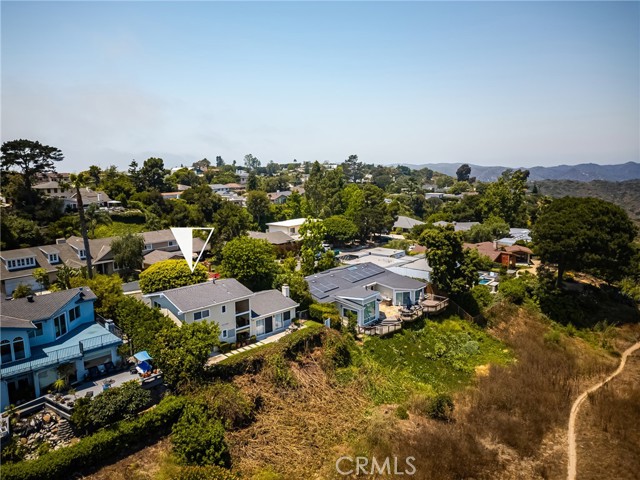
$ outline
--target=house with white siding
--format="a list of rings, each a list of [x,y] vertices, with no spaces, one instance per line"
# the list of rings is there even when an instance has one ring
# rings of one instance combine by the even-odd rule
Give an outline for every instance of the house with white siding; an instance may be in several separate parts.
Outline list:
[[[217,323],[220,329],[220,341],[225,342],[243,341],[252,336],[262,339],[286,329],[295,317],[298,304],[289,297],[289,288],[285,285],[282,292],[274,289],[255,293],[234,279],[214,279],[202,283],[144,295],[145,300],[178,323],[192,323],[198,321],[211,321]]]

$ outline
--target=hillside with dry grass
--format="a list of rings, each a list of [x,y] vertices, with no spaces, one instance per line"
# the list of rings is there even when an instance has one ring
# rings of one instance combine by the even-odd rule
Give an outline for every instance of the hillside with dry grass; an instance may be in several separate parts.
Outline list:
[[[244,478],[279,480],[349,478],[336,473],[335,462],[340,456],[415,457],[416,479],[522,479],[558,479],[566,477],[566,425],[572,401],[582,389],[606,375],[617,363],[616,353],[640,336],[638,325],[621,327],[604,343],[596,336],[582,338],[562,330],[534,309],[499,303],[487,312],[488,326],[483,330],[450,318],[421,325],[401,336],[375,340],[377,355],[367,354],[370,340],[356,342],[334,331],[324,332],[321,339],[305,341],[305,348],[292,355],[267,349],[247,354],[223,368],[233,372],[228,381],[210,386],[200,392],[224,417],[233,419],[225,437],[232,457],[232,470]],[[631,372],[622,383],[594,398],[580,422],[583,449],[597,448],[598,456],[609,458],[612,464],[623,458],[626,466],[637,466],[637,433],[624,426],[638,422],[637,384]],[[127,479],[170,478],[174,463],[168,442],[160,442],[89,477],[96,479]],[[580,478],[601,478],[602,466],[586,453],[579,458]],[[443,416],[433,415],[433,398],[450,393],[454,406]],[[454,383],[430,385],[430,379],[456,370],[459,376]],[[389,365],[380,349],[398,353],[396,365]],[[620,466],[617,478],[623,479],[636,470]],[[437,340],[417,345],[424,330]],[[242,404],[255,406],[249,417],[238,411]],[[421,361],[425,368],[415,369]]]

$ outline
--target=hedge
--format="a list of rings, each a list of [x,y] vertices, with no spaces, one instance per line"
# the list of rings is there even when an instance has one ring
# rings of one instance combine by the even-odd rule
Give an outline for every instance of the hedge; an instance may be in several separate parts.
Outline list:
[[[173,424],[178,420],[187,401],[184,397],[169,396],[162,400],[156,407],[133,420],[120,422],[112,427],[100,431],[79,441],[77,444],[50,452],[34,460],[2,465],[2,480],[50,480],[71,478],[78,473],[89,470],[126,451],[130,453],[147,443],[169,433]]]
[[[255,373],[261,370],[265,363],[267,357],[274,354],[281,354],[286,358],[294,358],[299,352],[308,350],[322,344],[322,334],[325,330],[324,326],[318,323],[311,321],[307,321],[304,328],[283,337],[277,342],[264,345],[236,354],[210,367],[209,373],[216,377],[224,378],[228,378],[245,373]]]

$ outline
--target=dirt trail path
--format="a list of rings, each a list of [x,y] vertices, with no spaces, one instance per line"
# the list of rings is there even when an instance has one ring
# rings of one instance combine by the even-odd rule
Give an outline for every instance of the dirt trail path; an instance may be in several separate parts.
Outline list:
[[[568,437],[568,471],[567,480],[575,480],[577,469],[577,463],[576,442],[575,427],[577,415],[580,407],[589,394],[594,392],[600,388],[622,372],[626,363],[627,357],[640,348],[640,341],[623,352],[619,366],[614,372],[603,381],[593,386],[581,394],[572,405],[569,422]]]

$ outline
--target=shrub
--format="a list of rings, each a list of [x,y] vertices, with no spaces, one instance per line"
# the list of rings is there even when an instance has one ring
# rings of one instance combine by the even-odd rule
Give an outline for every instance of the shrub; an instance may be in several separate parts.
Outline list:
[[[225,382],[217,382],[207,386],[200,391],[197,398],[207,406],[208,410],[214,417],[219,418],[223,421],[225,428],[239,428],[248,425],[253,419],[254,405],[238,387],[231,383]]]
[[[196,404],[187,404],[180,418],[173,428],[171,438],[174,453],[180,462],[187,465],[214,465],[225,466],[229,461],[227,448],[224,438],[224,428],[219,420],[212,420],[207,413],[202,405]]]
[[[448,394],[439,394],[430,402],[428,414],[431,418],[439,420],[451,421],[454,408],[454,403],[452,397]]]
[[[31,286],[26,284],[20,283],[15,289],[13,292],[12,297],[15,299],[23,298],[28,296],[29,295],[33,295],[33,290]]]
[[[503,280],[499,285],[499,291],[501,296],[505,299],[513,303],[518,304],[522,304],[525,299],[527,295],[527,287],[524,281],[520,278],[512,278],[514,279]]]
[[[146,294],[169,289],[205,282],[207,279],[207,270],[202,264],[198,264],[192,273],[187,263],[183,260],[166,260],[157,263],[142,272],[139,277],[139,283],[142,292]]]
[[[395,413],[397,418],[404,420],[408,419],[409,417],[409,413],[408,415],[407,408],[403,405],[399,405],[396,409]]]
[[[332,323],[332,329],[334,321],[339,324],[341,321],[339,313],[335,305],[331,304],[322,304],[314,303],[309,306],[309,316],[313,319],[319,322],[324,324],[325,319],[329,318]]]
[[[123,386],[107,389],[88,402],[82,401],[87,399],[78,399],[71,418],[72,422],[79,428],[89,432],[108,425],[120,420],[131,417],[148,405],[152,395],[134,380],[123,383]]]
[[[90,470],[105,461],[124,452],[130,453],[148,442],[154,441],[157,437],[168,433],[170,426],[176,422],[185,405],[185,398],[172,396],[164,399],[152,410],[134,420],[120,422],[112,427],[100,431],[71,446],[52,451],[32,461],[2,465],[2,480],[53,480],[73,477],[76,473]]]

